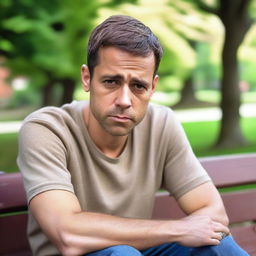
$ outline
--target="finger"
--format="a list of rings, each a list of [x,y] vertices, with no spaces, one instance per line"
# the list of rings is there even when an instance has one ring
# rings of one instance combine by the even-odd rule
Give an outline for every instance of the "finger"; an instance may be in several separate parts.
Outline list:
[[[214,224],[214,231],[217,232],[222,232],[226,234],[229,234],[230,232],[229,228],[228,227],[223,225],[223,224],[216,222]]]
[[[212,238],[210,241],[210,245],[219,245],[220,244],[220,240],[215,238]]]

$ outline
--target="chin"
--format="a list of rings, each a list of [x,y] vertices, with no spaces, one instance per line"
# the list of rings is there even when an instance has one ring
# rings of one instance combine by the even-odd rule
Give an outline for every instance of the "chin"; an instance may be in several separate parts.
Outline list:
[[[118,129],[111,129],[107,131],[110,135],[115,136],[126,136],[131,133],[132,129],[133,128],[128,129],[124,129],[120,128]]]

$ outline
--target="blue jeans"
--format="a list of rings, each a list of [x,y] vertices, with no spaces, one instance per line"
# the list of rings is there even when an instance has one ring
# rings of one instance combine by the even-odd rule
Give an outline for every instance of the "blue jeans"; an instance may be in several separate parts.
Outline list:
[[[245,251],[238,246],[231,236],[226,236],[221,242],[218,246],[208,246],[192,248],[185,247],[175,243],[164,244],[144,250],[140,251],[130,246],[126,245],[122,245],[114,246],[101,250],[87,254],[85,256],[249,256]]]

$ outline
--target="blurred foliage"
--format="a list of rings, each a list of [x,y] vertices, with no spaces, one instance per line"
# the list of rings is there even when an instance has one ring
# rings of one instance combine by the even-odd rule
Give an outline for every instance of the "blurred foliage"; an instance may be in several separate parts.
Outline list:
[[[24,102],[31,103],[42,101],[43,89],[51,82],[54,87],[52,93],[55,101],[63,92],[65,86],[63,82],[67,78],[76,85],[80,84],[80,65],[86,62],[86,44],[90,33],[94,26],[110,15],[115,14],[123,14],[130,15],[141,20],[153,30],[163,44],[165,52],[159,71],[161,77],[158,89],[164,92],[179,91],[183,82],[192,71],[197,88],[218,88],[220,76],[220,52],[223,39],[224,30],[218,19],[214,16],[201,11],[194,7],[193,1],[185,0],[174,1],[162,0],[99,0],[95,1],[83,0],[0,0],[0,56],[6,56],[6,63],[12,71],[12,77],[23,75],[29,77],[29,89],[23,93],[19,92],[12,98],[11,106],[18,106]],[[256,88],[256,79],[254,75],[255,65],[255,48],[256,44],[255,27],[253,27],[245,40],[245,45],[240,51],[242,79],[247,81],[252,88]],[[204,2],[215,8],[218,1],[210,0]],[[196,42],[196,46],[192,47],[190,42]],[[255,10],[255,1],[250,10]],[[37,91],[39,97],[34,96]]]
[[[8,108],[11,109],[15,109],[18,105],[19,107],[30,106],[38,106],[38,103],[41,101],[39,93],[32,87],[28,87],[24,90],[18,90],[10,99],[8,104]]]
[[[77,0],[73,1],[69,0],[46,0],[42,1],[36,0],[21,0],[17,1],[5,0],[0,2],[0,18],[2,21],[0,29],[3,41],[0,54],[7,57],[7,65],[11,68],[13,76],[22,74],[30,77],[31,86],[40,87],[45,85],[49,79],[69,77],[76,80],[79,75],[79,67],[84,61],[84,54],[87,37],[92,27],[92,20],[96,15],[98,7],[98,2],[86,0],[81,1]]]
[[[4,0],[0,2],[0,18],[1,22],[0,29],[0,55],[6,56],[6,64],[12,71],[12,76],[23,75],[30,77],[30,85],[39,89],[50,84],[54,86],[66,79],[75,83],[80,77],[80,65],[85,62],[85,56],[86,44],[89,35],[94,25],[94,20],[97,15],[98,9],[103,6],[110,7],[114,6],[120,1],[111,1],[69,0],[46,0],[42,1],[38,0]],[[134,3],[134,0],[121,1],[121,3],[128,1]]]
[[[159,38],[164,47],[165,53],[159,69],[159,74],[164,76],[167,75],[174,75],[183,80],[194,67],[196,63],[196,53],[189,41],[195,41],[210,42],[216,35],[216,20],[213,16],[200,13],[189,3],[183,1],[149,0],[138,0],[137,5],[127,3],[121,5],[115,9],[111,9],[101,8],[99,11],[99,17],[97,22],[100,22],[110,15],[120,13],[133,16],[143,22],[152,29],[152,30]],[[211,31],[208,27],[212,27]]]

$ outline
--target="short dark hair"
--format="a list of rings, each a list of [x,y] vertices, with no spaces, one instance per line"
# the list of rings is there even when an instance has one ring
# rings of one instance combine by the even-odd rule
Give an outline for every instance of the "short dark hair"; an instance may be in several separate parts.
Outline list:
[[[88,45],[87,60],[88,67],[92,77],[95,66],[98,64],[98,52],[101,47],[110,46],[116,47],[120,49],[128,52],[135,55],[140,56],[148,56],[152,53],[154,53],[155,60],[155,64],[154,75],[156,74],[163,52],[162,47],[157,37],[153,33],[150,28],[144,25],[143,23],[132,17],[123,15],[113,15],[108,18],[94,29],[89,39]]]

